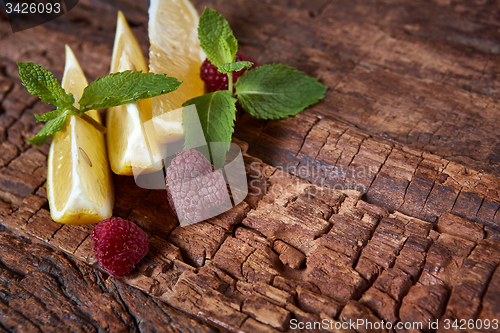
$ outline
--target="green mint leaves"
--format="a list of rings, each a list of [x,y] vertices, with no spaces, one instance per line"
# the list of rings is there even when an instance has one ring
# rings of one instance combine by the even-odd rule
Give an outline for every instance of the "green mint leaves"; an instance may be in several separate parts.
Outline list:
[[[324,98],[327,87],[323,85],[315,78],[310,77],[292,67],[280,64],[273,64],[258,67],[244,73],[235,84],[236,94],[239,102],[244,109],[254,117],[262,119],[278,119],[293,116]]]
[[[226,63],[234,62],[238,48],[238,44],[228,23],[223,16],[213,9],[206,7],[199,20],[198,33],[200,44],[208,59],[211,63],[218,67]]]
[[[99,78],[89,84],[84,90],[82,97],[79,102],[81,109],[92,110],[108,108],[120,105],[133,103],[139,100],[153,97],[167,93],[175,90],[182,84],[175,79],[162,74],[146,73],[139,71],[128,71],[113,73]]]
[[[72,106],[75,100],[72,94],[67,94],[53,74],[42,66],[32,63],[26,63],[18,62],[19,74],[23,84],[32,95],[36,95],[43,101],[57,107],[57,109],[46,113],[36,117],[37,121],[47,121],[43,128],[34,137],[27,139],[34,145],[40,146],[54,133],[62,129],[67,120],[67,116],[72,111],[73,115],[76,109]]]
[[[218,71],[224,74],[226,74],[231,71],[239,71],[245,68],[251,68],[253,64],[252,62],[248,61],[239,61],[237,62],[225,63],[218,67]]]
[[[196,105],[197,113],[206,142],[210,143],[212,161],[216,169],[223,166],[225,161],[225,155],[230,147],[231,137],[233,133],[236,110],[236,101],[227,90],[217,91],[197,97],[186,102],[183,106]],[[184,147],[186,150],[196,148],[199,142],[204,142],[198,139],[201,133],[197,132],[198,127],[196,122],[199,121],[191,114],[183,111],[183,122],[186,129]]]
[[[42,146],[48,138],[58,131],[62,130],[67,120],[67,112],[63,112],[56,117],[50,120],[48,120],[41,130],[33,137],[28,139],[31,144],[38,146]]]
[[[22,81],[22,83],[32,95],[38,96],[42,101],[59,107],[63,107],[66,105],[72,105],[74,102],[74,98],[71,94],[67,94],[61,86],[61,85],[51,72],[47,70],[42,66],[32,63],[17,62],[19,70],[19,75]]]
[[[196,105],[206,142],[226,142],[228,145],[218,144],[219,149],[212,149],[212,157],[214,165],[221,167],[224,163],[234,129],[235,102],[238,101],[245,111],[260,119],[279,119],[293,116],[324,98],[327,88],[315,78],[310,77],[294,68],[279,64],[266,65],[247,70],[238,80],[234,86],[237,91],[233,94],[233,72],[251,68],[253,64],[248,61],[235,61],[238,48],[238,43],[228,23],[221,14],[210,8],[205,9],[199,20],[198,33],[200,44],[209,61],[218,68],[219,73],[228,74],[228,90],[215,92],[188,100],[184,105]],[[184,150],[192,149],[195,141],[199,143],[199,133],[195,133],[192,116],[187,111],[182,113],[186,133]]]
[[[162,74],[146,73],[131,71],[126,71],[107,75],[92,82],[84,89],[83,95],[79,102],[80,108],[73,106],[75,100],[72,94],[67,94],[53,74],[42,66],[32,63],[18,62],[19,74],[23,84],[31,94],[39,97],[42,101],[54,105],[57,109],[35,117],[39,121],[47,121],[43,128],[33,137],[28,139],[33,145],[42,146],[48,138],[62,129],[67,120],[68,115],[80,116],[97,127],[101,126],[83,113],[87,111],[127,104],[143,99],[158,96],[176,90],[181,83],[176,79]]]

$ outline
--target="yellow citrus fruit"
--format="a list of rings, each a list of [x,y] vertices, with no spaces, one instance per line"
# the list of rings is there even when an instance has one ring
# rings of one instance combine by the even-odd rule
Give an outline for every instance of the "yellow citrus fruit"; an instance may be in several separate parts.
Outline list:
[[[48,157],[47,193],[49,201],[51,215],[54,221],[69,224],[83,224],[96,223],[111,216],[114,200],[114,190],[106,152],[104,137],[96,128],[77,116],[68,116],[68,120],[62,130],[53,135]],[[84,74],[78,62],[70,48],[66,45],[66,61],[62,85],[66,92],[74,95],[76,102],[81,98],[84,89],[88,84]],[[100,123],[100,117],[97,111],[93,110],[85,113]],[[75,107],[79,107],[75,101]]]
[[[106,123],[107,129],[106,138],[110,165],[113,172],[122,175],[133,175],[136,168],[136,173],[156,171],[162,168],[162,161],[158,154],[154,130],[145,131],[144,124],[151,120],[151,98],[137,102],[107,109]],[[129,70],[148,72],[148,68],[139,44],[128,24],[122,12],[119,11],[111,66],[111,73]]]
[[[154,126],[160,142],[172,142],[183,138],[184,130],[182,123],[182,104],[190,99],[204,94],[204,83],[200,77],[200,68],[205,56],[200,46],[197,33],[199,17],[195,9],[189,0],[151,0],[149,14],[150,63],[149,65],[150,71],[158,74],[163,73],[182,81],[180,87],[175,91],[152,99],[152,113]]]

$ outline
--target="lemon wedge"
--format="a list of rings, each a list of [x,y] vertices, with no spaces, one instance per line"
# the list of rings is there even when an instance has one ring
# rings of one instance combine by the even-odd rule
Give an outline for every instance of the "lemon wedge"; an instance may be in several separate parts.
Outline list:
[[[113,172],[120,175],[130,175],[155,171],[162,168],[162,159],[159,155],[154,134],[154,129],[145,133],[144,124],[152,119],[151,106],[151,98],[137,102],[107,109],[106,121],[107,131],[106,138],[110,165]],[[118,12],[117,25],[111,64],[111,73],[129,70],[148,72],[148,68],[139,44],[128,24],[122,12]]]
[[[199,18],[197,12],[189,0],[151,0],[149,11],[149,24],[148,28],[150,43],[150,71],[159,74],[163,73],[176,78],[183,83],[176,91],[152,99],[152,112],[154,127],[160,142],[172,142],[184,138],[184,129],[182,125],[182,103],[204,94],[204,83],[200,77],[200,68],[205,56],[200,46],[197,31]]]
[[[48,156],[47,192],[52,219],[57,222],[69,224],[83,224],[96,223],[111,216],[114,200],[114,190],[105,147],[104,135],[88,123],[77,116],[68,116],[68,120],[62,130],[54,134]],[[84,89],[88,84],[84,74],[76,58],[70,48],[66,45],[66,61],[62,83],[62,86],[67,93],[72,93],[78,102]],[[100,117],[97,111],[93,110],[85,113],[100,123]],[[80,107],[75,101],[75,107]]]

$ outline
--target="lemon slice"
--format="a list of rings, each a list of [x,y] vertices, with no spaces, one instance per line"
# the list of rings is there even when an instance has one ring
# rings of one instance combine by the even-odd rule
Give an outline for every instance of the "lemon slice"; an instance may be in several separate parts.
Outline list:
[[[151,0],[149,11],[149,27],[148,25],[150,44],[150,71],[158,74],[164,73],[183,82],[176,91],[152,99],[152,113],[154,125],[160,142],[174,142],[184,137],[184,129],[182,125],[182,104],[190,99],[204,94],[204,83],[200,77],[200,68],[205,57],[198,40],[197,30],[199,18],[195,9],[189,0]]]
[[[69,224],[83,224],[96,223],[111,216],[114,199],[114,191],[106,153],[104,135],[97,130],[93,126],[76,116],[69,116],[68,120],[62,130],[54,134],[48,156],[47,192],[52,219],[57,222]],[[76,102],[81,97],[84,89],[88,84],[84,74],[78,62],[70,48],[66,45],[66,62],[62,84],[66,92],[74,95]],[[93,110],[85,113],[100,123],[100,117],[98,111]],[[79,107],[75,101],[75,107]]]
[[[151,120],[151,98],[137,102],[107,109],[106,123],[107,129],[106,138],[110,165],[113,172],[122,175],[130,175],[154,171],[162,169],[162,160],[158,152],[153,130],[146,135],[143,124]],[[129,70],[141,70],[148,73],[148,68],[139,44],[128,24],[122,12],[119,11],[111,65],[111,73]]]

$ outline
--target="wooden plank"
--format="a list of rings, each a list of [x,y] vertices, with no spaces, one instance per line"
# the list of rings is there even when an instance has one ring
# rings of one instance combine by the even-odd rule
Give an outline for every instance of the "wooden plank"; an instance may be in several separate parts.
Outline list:
[[[245,159],[250,196],[236,209],[189,228],[180,228],[165,200],[165,193],[139,189],[129,177],[113,177],[118,194],[114,215],[130,218],[150,234],[150,251],[130,276],[120,280],[105,276],[95,265],[89,236],[92,227],[62,226],[51,221],[44,187],[48,146],[32,147],[26,139],[40,129],[33,116],[51,109],[28,93],[18,80],[15,61],[33,61],[48,67],[60,79],[63,69],[64,43],[81,52],[77,55],[90,81],[108,72],[118,8],[123,10],[147,55],[147,1],[88,1],[56,20],[28,31],[12,34],[4,16],[0,17],[0,221],[2,227],[23,238],[0,232],[0,279],[7,293],[0,303],[2,329],[30,331],[157,330],[209,332],[221,329],[246,332],[288,330],[290,318],[306,321],[363,319],[395,322],[498,317],[500,208],[499,90],[500,57],[496,3],[440,0],[417,5],[411,1],[242,1],[193,1],[200,12],[206,4],[226,15],[240,42],[240,49],[263,63],[284,62],[318,78],[329,87],[326,100],[293,118],[280,121],[260,121],[243,114],[238,119],[235,136],[249,143]]]
[[[448,213],[440,218],[437,231],[431,229],[432,224],[398,212],[390,214],[385,208],[362,201],[359,192],[351,190],[335,190],[311,184],[263,163],[256,159],[246,157],[247,162],[254,163],[254,169],[270,171],[259,176],[267,183],[267,193],[257,194],[257,203],[251,211],[245,204],[214,219],[184,228],[176,225],[167,240],[151,235],[149,253],[129,275],[121,279],[108,278],[105,284],[111,298],[117,291],[126,293],[129,318],[155,318],[163,321],[159,308],[159,300],[209,325],[233,331],[252,329],[261,325],[282,331],[290,328],[290,318],[316,319],[325,315],[337,320],[360,318],[375,321],[422,321],[449,318],[476,318],[480,313],[482,299],[489,304],[491,314],[499,305],[491,303],[494,274],[500,260],[500,240],[483,238],[481,225]],[[11,231],[91,264],[95,263],[88,240],[91,227],[62,226],[50,220],[43,198],[33,195],[16,211],[4,210],[1,218],[3,225]],[[65,285],[74,279],[73,265],[61,255],[34,244],[20,247],[22,240],[0,233],[0,259],[8,271],[16,271],[19,266],[33,273],[17,278],[18,283],[28,283],[30,277],[44,268],[31,262],[34,251],[42,252],[41,258],[55,263],[62,272],[57,278]],[[153,311],[147,313],[137,308],[137,297],[144,300]],[[78,279],[71,292],[78,293],[89,286]],[[472,300],[474,307],[464,312],[462,304],[465,297]],[[187,323],[198,330],[209,329],[195,320]],[[123,282],[148,294],[149,298],[123,286]],[[101,276],[95,269],[78,263],[78,270],[89,270]],[[36,315],[31,315],[27,323],[40,326]],[[148,196],[152,201],[163,194],[153,190]],[[38,273],[42,281],[51,280],[49,273]],[[50,309],[37,311],[55,316],[59,313]],[[301,256],[302,264],[291,260],[289,256]],[[74,243],[65,241],[71,228]],[[218,220],[226,221],[222,226],[211,223]],[[233,233],[226,232],[225,225],[231,225]],[[256,202],[251,193],[246,202]],[[113,319],[108,325],[123,325]],[[18,307],[10,306],[11,310],[20,311]],[[273,220],[273,214],[281,216]]]
[[[342,122],[325,119],[319,119],[306,113],[301,113],[293,118],[296,124],[290,124],[293,120],[265,122],[264,129],[247,115],[242,116],[237,123],[237,128],[246,128],[239,138],[250,141],[249,153],[261,157],[265,162],[319,185],[340,189],[355,189],[366,193],[367,200],[394,210],[398,210],[430,222],[436,222],[438,217],[445,213],[453,213],[498,230],[500,226],[494,218],[493,210],[500,201],[498,194],[500,190],[500,178],[495,174],[480,172],[424,151],[412,149],[385,139],[372,136],[367,133]],[[266,133],[266,126],[271,126],[273,133],[282,133],[280,137],[268,142],[269,137],[262,135],[255,140],[245,134],[252,130]],[[308,133],[297,151],[285,144],[289,137],[301,136],[304,131]],[[313,141],[316,148],[311,149]],[[237,129],[236,135],[240,133]]]

